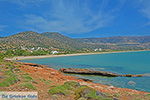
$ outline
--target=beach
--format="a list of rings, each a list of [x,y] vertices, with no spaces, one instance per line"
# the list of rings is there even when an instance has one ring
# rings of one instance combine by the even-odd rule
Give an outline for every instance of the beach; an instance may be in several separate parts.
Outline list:
[[[33,56],[21,56],[10,58],[5,58],[5,60],[20,60],[33,59],[47,58],[52,57],[59,57],[70,56],[74,56],[87,55],[101,54],[115,53],[120,53],[129,52],[133,52],[146,51],[150,51],[148,50],[135,50],[137,51],[133,50],[129,50],[131,51],[115,51],[107,52],[103,52],[89,53],[79,53],[71,54],[67,54],[53,55],[47,55]]]

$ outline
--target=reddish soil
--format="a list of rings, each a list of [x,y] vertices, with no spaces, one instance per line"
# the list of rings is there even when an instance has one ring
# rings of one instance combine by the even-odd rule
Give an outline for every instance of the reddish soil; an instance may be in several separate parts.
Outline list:
[[[144,99],[144,95],[149,94],[150,94],[150,93],[146,92],[140,91],[124,88],[119,88],[111,86],[103,85],[104,84],[99,84],[91,82],[88,82],[81,79],[77,79],[77,77],[69,76],[65,75],[57,70],[50,68],[47,67],[43,65],[40,65],[28,63],[22,63],[18,65],[21,67],[19,67],[21,71],[22,71],[29,74],[34,80],[35,82],[34,84],[37,88],[38,93],[40,94],[39,99],[42,100],[50,100],[51,97],[50,97],[48,93],[47,93],[49,89],[53,86],[61,85],[62,84],[67,81],[74,81],[78,82],[82,85],[86,85],[95,89],[103,93],[109,94],[110,96],[114,96],[118,98],[120,99],[118,100],[134,100],[134,95],[137,96],[141,97],[143,100],[147,100],[149,99]],[[40,79],[50,80],[51,82],[51,87],[48,85],[47,85],[40,81]],[[44,98],[46,99],[43,99]]]

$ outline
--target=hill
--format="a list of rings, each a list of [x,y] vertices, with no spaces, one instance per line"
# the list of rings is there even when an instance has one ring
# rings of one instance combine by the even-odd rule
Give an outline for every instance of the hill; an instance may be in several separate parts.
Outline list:
[[[17,34],[11,36],[0,38],[0,49],[4,50],[11,49],[33,48],[37,48],[41,47],[40,48],[48,49],[59,50],[57,49],[64,51],[76,51],[91,50],[98,47],[104,47],[100,45],[97,45],[89,43],[84,43],[75,39],[68,37],[56,32],[47,32],[39,34],[40,33],[30,31],[26,31],[26,32],[17,33]]]
[[[97,38],[80,38],[76,39],[68,37],[56,32],[47,32],[39,34],[40,33],[29,31],[25,31],[27,32],[21,32],[11,36],[0,38],[0,50],[17,49],[21,49],[28,48],[32,49],[36,48],[41,48],[45,50],[58,50],[67,52],[74,51],[82,52],[85,51],[92,51],[98,48],[104,49],[119,50],[129,50],[146,49],[150,49],[150,36],[126,37],[115,37]]]
[[[50,38],[46,36],[35,32],[29,31],[25,32],[22,32],[8,37],[2,38],[0,39],[0,43],[1,47],[5,47],[7,49],[15,48],[26,47],[36,47],[49,48],[64,49],[74,49],[74,48],[65,43],[61,42],[54,38]]]
[[[80,38],[76,40],[86,43],[87,43],[98,44],[96,45],[100,44],[111,45],[115,45],[115,48],[128,49],[150,49],[150,36],[120,36],[116,37],[112,37],[98,38]]]
[[[77,49],[81,49],[85,47],[88,47],[88,44],[86,43],[82,43],[82,42],[72,38],[68,37],[56,32],[46,32],[41,34],[51,39],[57,40],[58,41],[62,43],[63,44],[65,44],[72,48]]]
[[[150,36],[120,36],[116,37],[112,37],[100,38],[83,38],[77,39],[77,40],[88,43],[114,43],[118,44],[123,43],[150,43]]]

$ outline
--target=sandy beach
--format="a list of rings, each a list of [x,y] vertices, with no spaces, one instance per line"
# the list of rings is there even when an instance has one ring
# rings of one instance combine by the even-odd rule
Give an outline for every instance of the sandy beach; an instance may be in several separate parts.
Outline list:
[[[134,51],[115,51],[107,52],[103,52],[89,53],[81,53],[71,54],[67,54],[53,55],[48,55],[34,56],[20,56],[11,58],[7,58],[4,60],[20,60],[33,59],[47,58],[52,57],[58,57],[71,56],[75,56],[84,55],[88,55],[101,54],[115,53],[120,53],[129,52],[133,52],[146,51],[150,51],[148,50],[138,50]]]

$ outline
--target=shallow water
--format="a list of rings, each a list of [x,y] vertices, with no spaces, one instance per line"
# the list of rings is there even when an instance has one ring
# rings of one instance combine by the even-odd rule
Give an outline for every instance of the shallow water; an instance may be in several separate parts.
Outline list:
[[[46,58],[38,59],[22,60],[23,62],[27,62],[41,64],[48,65],[53,68],[57,69],[64,68],[72,68],[70,67],[79,68],[87,68],[97,70],[101,70],[114,72],[120,74],[145,74],[148,76],[142,77],[117,77],[111,78],[99,76],[97,76],[91,75],[93,76],[87,75],[75,75],[73,76],[78,76],[84,78],[86,78],[94,80],[94,82],[99,83],[116,86],[119,87],[125,88],[129,88],[144,91],[149,91],[150,93],[150,77],[148,77],[150,74],[150,51],[142,51],[138,52],[128,52],[120,53],[102,54],[88,55],[72,56],[60,57]]]

